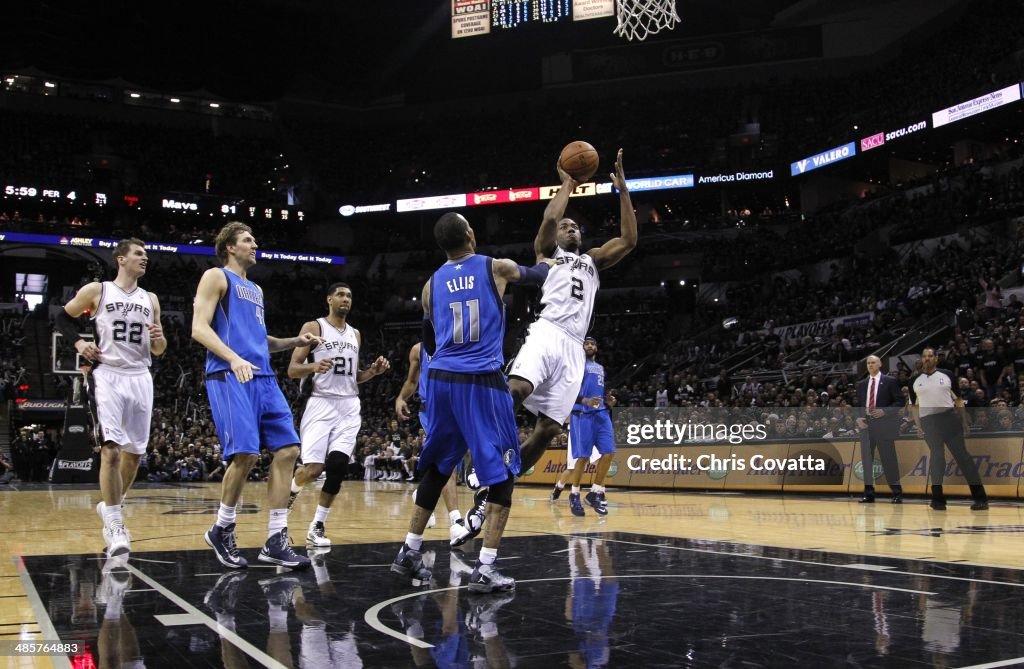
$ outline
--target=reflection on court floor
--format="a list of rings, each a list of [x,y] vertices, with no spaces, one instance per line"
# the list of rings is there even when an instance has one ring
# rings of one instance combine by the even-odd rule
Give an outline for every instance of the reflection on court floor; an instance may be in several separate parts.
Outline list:
[[[445,542],[427,542],[435,571],[431,582],[415,588],[393,578],[388,569],[398,544],[344,545],[314,555],[314,568],[300,574],[255,565],[245,572],[225,572],[209,551],[138,552],[125,564],[109,564],[99,554],[26,556],[23,564],[59,639],[82,644],[74,666],[191,667],[203,666],[338,667],[684,667],[723,666],[808,667],[964,667],[1024,657],[1024,588],[1019,570],[669,538],[616,532],[604,534],[540,534],[505,539],[500,558],[502,571],[518,579],[515,594],[472,596],[464,587],[476,554],[450,551]]]

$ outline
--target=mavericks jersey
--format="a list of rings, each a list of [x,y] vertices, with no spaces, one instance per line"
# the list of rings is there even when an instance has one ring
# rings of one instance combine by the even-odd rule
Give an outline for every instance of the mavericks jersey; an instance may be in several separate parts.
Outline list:
[[[436,350],[429,363],[431,369],[469,374],[483,374],[500,370],[503,365],[504,305],[498,294],[492,272],[492,258],[484,255],[473,255],[456,262],[448,261],[431,276],[430,311],[435,336]]]
[[[582,344],[590,325],[596,293],[600,285],[599,275],[594,260],[587,254],[577,255],[556,246],[554,256],[555,264],[550,270],[542,286],[541,304],[542,308],[539,317],[555,325]]]
[[[101,283],[101,294],[97,310],[93,317],[101,364],[136,373],[147,372],[151,364],[151,340],[145,324],[155,322],[155,311],[152,300],[148,292],[139,287],[128,293],[111,280]]]
[[[602,365],[593,361],[587,361],[579,395],[580,398],[600,398],[601,404],[596,408],[577,402],[577,409],[586,414],[595,413],[606,409],[604,398],[605,397],[604,382],[605,372]]]
[[[229,286],[215,309],[211,326],[220,339],[239,356],[259,369],[254,371],[254,376],[274,376],[271,366],[264,315],[263,291],[258,285],[222,267]],[[207,350],[206,361],[206,375],[231,370],[228,362]]]
[[[317,321],[323,341],[311,351],[312,360],[316,362],[326,359],[332,360],[334,364],[333,369],[325,373],[315,373],[311,375],[313,385],[312,396],[340,398],[358,396],[357,380],[359,357],[359,342],[358,331],[347,324],[342,331],[332,325],[327,318],[319,318]]]

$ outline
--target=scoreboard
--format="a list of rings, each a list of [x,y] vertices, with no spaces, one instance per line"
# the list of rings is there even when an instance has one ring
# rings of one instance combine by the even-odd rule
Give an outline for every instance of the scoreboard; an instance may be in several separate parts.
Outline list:
[[[539,24],[549,24],[614,16],[614,0],[451,0],[452,39],[481,35]]]

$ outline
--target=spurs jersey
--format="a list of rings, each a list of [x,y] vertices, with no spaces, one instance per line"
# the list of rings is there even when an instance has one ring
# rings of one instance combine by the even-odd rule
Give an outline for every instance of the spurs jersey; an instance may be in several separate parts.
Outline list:
[[[358,396],[357,380],[359,357],[359,344],[358,331],[348,324],[340,331],[325,318],[317,318],[323,343],[317,344],[311,353],[313,361],[318,362],[325,359],[331,359],[334,363],[333,369],[325,373],[316,373],[311,375],[313,382],[312,396],[327,397],[347,397]]]
[[[543,284],[541,300],[542,309],[539,318],[552,323],[581,344],[589,329],[596,295],[600,281],[595,261],[587,254],[578,255],[564,250],[556,246],[553,258],[556,263],[551,269]]]
[[[95,325],[96,343],[100,351],[100,364],[124,370],[128,373],[140,373],[148,371],[151,365],[150,336],[145,324],[155,322],[155,311],[150,293],[139,287],[128,293],[111,281],[101,283],[101,295],[96,312],[92,317]]]

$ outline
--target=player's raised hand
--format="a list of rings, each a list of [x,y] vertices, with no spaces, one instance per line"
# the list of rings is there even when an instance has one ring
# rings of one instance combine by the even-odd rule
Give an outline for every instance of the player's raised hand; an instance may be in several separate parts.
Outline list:
[[[556,170],[563,186],[569,186],[573,191],[578,186],[578,182],[562,168],[559,161],[556,161]]]
[[[382,374],[390,370],[390,362],[382,356],[379,356],[372,364],[368,370],[375,376]]]
[[[260,368],[256,367],[249,362],[238,356],[231,364],[231,369],[237,380],[243,384],[251,381],[254,376],[254,371],[258,371]]]
[[[617,152],[615,164],[615,172],[609,175],[616,189],[620,191],[623,191],[627,189],[625,176],[622,163],[623,149],[619,148]]]

